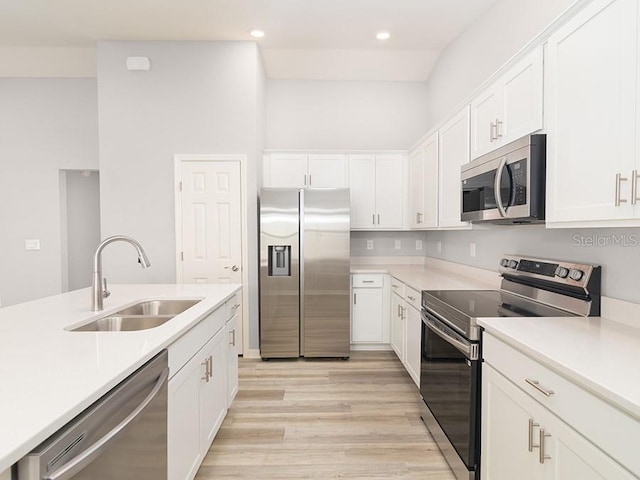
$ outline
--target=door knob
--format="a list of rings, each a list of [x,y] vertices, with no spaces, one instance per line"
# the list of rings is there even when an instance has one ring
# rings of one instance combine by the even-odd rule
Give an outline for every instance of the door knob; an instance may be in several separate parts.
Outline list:
[[[240,266],[234,265],[230,267],[228,266],[224,267],[224,269],[230,269],[234,272],[237,272],[240,268],[238,267]]]

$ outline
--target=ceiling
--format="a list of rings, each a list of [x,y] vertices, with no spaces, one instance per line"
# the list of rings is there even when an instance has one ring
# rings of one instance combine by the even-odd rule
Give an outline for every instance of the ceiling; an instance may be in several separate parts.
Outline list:
[[[267,74],[270,78],[366,80],[395,80],[426,81],[439,53],[497,0],[148,0],[1,0],[0,5],[0,47],[94,47],[97,40],[206,40],[257,41],[262,51]],[[266,34],[264,38],[255,40],[247,32],[253,28],[261,28]],[[384,41],[377,40],[374,34],[383,30],[391,32],[391,39]]]

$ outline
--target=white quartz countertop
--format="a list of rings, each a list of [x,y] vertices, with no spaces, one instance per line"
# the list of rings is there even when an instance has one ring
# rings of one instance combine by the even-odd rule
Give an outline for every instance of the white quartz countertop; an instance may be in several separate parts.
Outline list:
[[[0,472],[5,470],[133,372],[140,366],[178,338],[237,291],[242,285],[229,284],[225,285],[109,285],[112,295],[104,301],[104,312],[90,312],[90,290],[85,289],[0,309]],[[162,325],[152,329],[128,332],[69,332],[65,328],[118,310],[122,307],[145,300],[165,298],[204,299],[200,303]]]
[[[425,290],[461,290],[484,289],[489,290],[498,288],[497,281],[498,277],[496,273],[496,282],[491,283],[482,279],[473,278],[459,273],[424,265],[407,265],[386,264],[382,265],[351,265],[351,274],[369,274],[376,273],[389,274],[418,291]]]
[[[640,326],[635,326],[600,317],[559,317],[537,318],[513,318],[500,317],[479,320],[479,324],[488,332],[542,363],[581,386],[611,403],[640,420],[640,374],[638,370],[640,351]]]

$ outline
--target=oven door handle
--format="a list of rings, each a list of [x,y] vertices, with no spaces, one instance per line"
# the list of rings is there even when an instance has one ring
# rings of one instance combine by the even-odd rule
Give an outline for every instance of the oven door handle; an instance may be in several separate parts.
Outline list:
[[[500,188],[502,180],[503,170],[507,163],[507,158],[506,156],[501,159],[499,164],[496,170],[494,185],[494,195],[498,211],[502,217],[506,217],[507,215],[506,209],[502,202]]]
[[[470,360],[478,360],[478,352],[477,345],[469,343],[464,343],[448,335],[436,327],[436,322],[429,315],[422,312],[422,319],[426,326],[434,333],[453,346],[462,353]]]

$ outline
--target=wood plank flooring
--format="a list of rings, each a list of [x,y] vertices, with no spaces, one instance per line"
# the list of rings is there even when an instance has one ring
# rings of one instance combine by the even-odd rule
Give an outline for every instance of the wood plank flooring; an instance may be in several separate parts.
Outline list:
[[[311,479],[349,479],[456,480],[419,416],[419,395],[417,389],[393,352],[352,352],[351,360],[240,360],[240,390],[197,475],[195,480],[230,479],[264,480]]]

